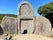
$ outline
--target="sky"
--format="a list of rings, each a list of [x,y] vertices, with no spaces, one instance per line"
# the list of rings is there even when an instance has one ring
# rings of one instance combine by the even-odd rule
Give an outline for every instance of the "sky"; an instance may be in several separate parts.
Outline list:
[[[18,15],[18,8],[17,10],[18,4],[22,1],[27,1],[28,2],[33,6],[34,10],[34,15],[36,16],[40,16],[37,11],[39,7],[49,3],[50,2],[52,2],[53,0],[0,0],[0,14],[13,14]]]

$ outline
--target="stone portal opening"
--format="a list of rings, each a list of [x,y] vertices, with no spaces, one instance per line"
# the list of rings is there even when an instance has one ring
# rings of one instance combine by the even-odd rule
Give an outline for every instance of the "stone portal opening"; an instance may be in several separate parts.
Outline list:
[[[20,19],[20,23],[19,27],[20,25],[20,30],[22,34],[31,33],[32,33],[33,29],[33,19],[32,18],[28,19],[30,18],[26,19],[25,18],[23,19],[24,18]],[[31,28],[31,29],[30,30],[30,28]]]
[[[48,20],[49,18],[49,20],[51,23],[53,29],[53,12],[50,12],[45,15],[45,16]]]
[[[23,34],[27,34],[27,30],[24,30]]]

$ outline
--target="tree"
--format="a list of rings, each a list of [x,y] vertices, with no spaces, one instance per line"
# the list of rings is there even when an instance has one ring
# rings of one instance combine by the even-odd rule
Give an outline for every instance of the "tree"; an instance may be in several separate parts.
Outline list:
[[[50,2],[50,3],[43,5],[45,6],[41,6],[38,8],[38,12],[39,14],[44,16],[48,14],[46,13],[52,12],[53,10],[53,2]]]
[[[50,3],[43,5],[45,6],[40,6],[38,10],[38,13],[43,16],[47,18],[47,20],[48,18],[52,25],[52,29],[53,27],[53,2],[50,2]]]

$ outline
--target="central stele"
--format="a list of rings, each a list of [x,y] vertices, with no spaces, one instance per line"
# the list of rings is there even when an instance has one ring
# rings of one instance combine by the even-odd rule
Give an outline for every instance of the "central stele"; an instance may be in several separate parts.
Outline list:
[[[32,6],[27,2],[23,1],[25,2],[21,2],[18,7],[19,11],[18,22],[18,33],[23,33],[21,34],[29,33],[33,33],[34,27],[34,14]]]

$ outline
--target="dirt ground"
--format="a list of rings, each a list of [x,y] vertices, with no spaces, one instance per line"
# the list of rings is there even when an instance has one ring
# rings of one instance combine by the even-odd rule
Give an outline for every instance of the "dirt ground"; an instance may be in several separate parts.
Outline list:
[[[13,35],[13,38],[11,39],[16,40],[53,40],[53,38],[52,37],[48,37],[40,35],[35,34],[37,35],[33,34],[21,34],[17,35]]]

